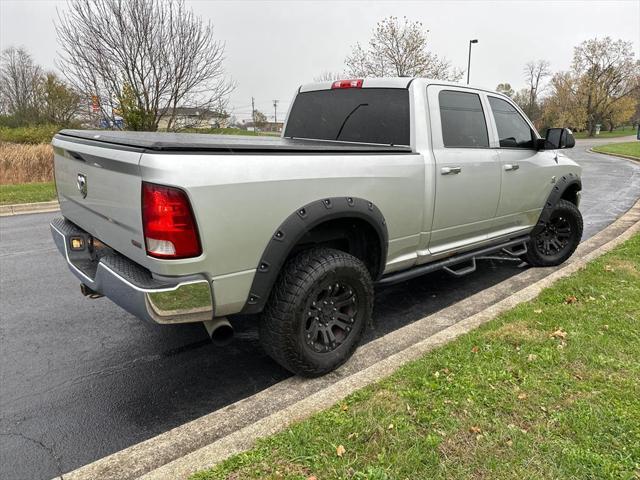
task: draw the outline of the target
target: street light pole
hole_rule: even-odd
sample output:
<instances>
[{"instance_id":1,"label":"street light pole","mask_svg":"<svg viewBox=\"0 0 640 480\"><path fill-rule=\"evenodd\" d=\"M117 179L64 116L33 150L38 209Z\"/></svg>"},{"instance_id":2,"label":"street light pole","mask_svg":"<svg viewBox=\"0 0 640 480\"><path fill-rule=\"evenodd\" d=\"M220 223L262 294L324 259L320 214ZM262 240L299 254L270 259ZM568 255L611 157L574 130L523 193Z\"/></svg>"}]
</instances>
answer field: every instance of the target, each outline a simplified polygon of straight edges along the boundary
<instances>
[{"instance_id":1,"label":"street light pole","mask_svg":"<svg viewBox=\"0 0 640 480\"><path fill-rule=\"evenodd\" d=\"M470 71L471 53L471 48L472 44L477 44L478 42L477 38L469 41L469 47L468 60L467 79L467 84L469 84L470 76Z\"/></svg>"}]
</instances>

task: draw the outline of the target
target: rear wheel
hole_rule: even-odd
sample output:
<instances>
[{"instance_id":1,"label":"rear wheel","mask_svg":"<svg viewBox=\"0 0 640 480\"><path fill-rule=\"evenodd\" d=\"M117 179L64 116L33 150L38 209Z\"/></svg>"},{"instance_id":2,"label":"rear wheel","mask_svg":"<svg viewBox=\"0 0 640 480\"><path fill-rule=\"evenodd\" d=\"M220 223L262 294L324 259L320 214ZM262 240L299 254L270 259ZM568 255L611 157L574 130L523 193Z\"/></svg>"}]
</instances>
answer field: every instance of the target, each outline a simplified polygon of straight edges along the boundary
<instances>
[{"instance_id":1,"label":"rear wheel","mask_svg":"<svg viewBox=\"0 0 640 480\"><path fill-rule=\"evenodd\" d=\"M575 251L582 237L583 229L583 220L580 212L574 204L566 200L559 200L546 223L541 227L536 227L537 231L531 238L527 245L528 252L521 257L531 265L543 267L559 265L568 259Z\"/></svg>"},{"instance_id":2,"label":"rear wheel","mask_svg":"<svg viewBox=\"0 0 640 480\"><path fill-rule=\"evenodd\" d=\"M353 353L358 345L367 322L371 316L374 296L372 279L366 267L361 261L345 252L326 248L316 248L298 254L286 264L277 281L260 321L260 336L263 347L272 358L292 372L305 376L318 376L333 370L345 362Z\"/></svg>"}]
</instances>

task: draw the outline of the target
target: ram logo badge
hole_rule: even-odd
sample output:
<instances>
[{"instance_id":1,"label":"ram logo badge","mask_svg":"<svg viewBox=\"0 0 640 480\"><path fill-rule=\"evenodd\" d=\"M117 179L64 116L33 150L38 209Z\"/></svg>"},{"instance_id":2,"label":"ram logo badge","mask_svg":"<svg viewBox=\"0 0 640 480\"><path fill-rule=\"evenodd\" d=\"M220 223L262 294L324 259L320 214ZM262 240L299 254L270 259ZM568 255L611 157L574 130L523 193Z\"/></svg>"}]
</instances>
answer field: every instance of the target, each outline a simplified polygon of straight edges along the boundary
<instances>
[{"instance_id":1,"label":"ram logo badge","mask_svg":"<svg viewBox=\"0 0 640 480\"><path fill-rule=\"evenodd\" d=\"M77 176L77 180L76 185L78 190L82 196L82 198L86 198L88 190L87 183L86 175L78 172Z\"/></svg>"}]
</instances>

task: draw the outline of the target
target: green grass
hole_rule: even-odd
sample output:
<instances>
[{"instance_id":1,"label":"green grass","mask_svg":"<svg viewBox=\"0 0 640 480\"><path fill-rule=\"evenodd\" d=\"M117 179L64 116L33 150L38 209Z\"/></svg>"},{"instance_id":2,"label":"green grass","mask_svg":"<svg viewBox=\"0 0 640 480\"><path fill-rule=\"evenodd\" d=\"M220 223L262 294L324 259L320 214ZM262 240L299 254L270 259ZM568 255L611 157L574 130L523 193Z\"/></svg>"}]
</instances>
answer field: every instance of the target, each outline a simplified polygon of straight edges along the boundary
<instances>
[{"instance_id":1,"label":"green grass","mask_svg":"<svg viewBox=\"0 0 640 480\"><path fill-rule=\"evenodd\" d=\"M17 143L37 144L42 143L50 143L53 137L62 127L54 125L39 125L41 126L18 127L0 127L0 141L6 142Z\"/></svg>"},{"instance_id":2,"label":"green grass","mask_svg":"<svg viewBox=\"0 0 640 480\"><path fill-rule=\"evenodd\" d=\"M594 138L596 139L601 138L612 138L625 136L636 135L637 130L630 126L626 126L618 129L614 129L611 133L607 130L601 130L599 135L592 137L588 137L588 131L578 132L574 133L574 137L577 139Z\"/></svg>"},{"instance_id":3,"label":"green grass","mask_svg":"<svg viewBox=\"0 0 640 480\"><path fill-rule=\"evenodd\" d=\"M598 152L605 153L609 153L623 155L632 157L636 158L640 161L640 141L636 140L636 141L612 144L605 145L594 147L593 146L593 150Z\"/></svg>"},{"instance_id":4,"label":"green grass","mask_svg":"<svg viewBox=\"0 0 640 480\"><path fill-rule=\"evenodd\" d=\"M176 290L171 292L155 293L150 294L151 301L161 310L170 311L196 309L211 307L211 295L209 286L205 283L199 283L194 285Z\"/></svg>"},{"instance_id":5,"label":"green grass","mask_svg":"<svg viewBox=\"0 0 640 480\"><path fill-rule=\"evenodd\" d=\"M259 441L253 450L233 457L210 470L194 474L191 480L228 479L349 479L366 480L483 478L488 479L638 479L640 468L640 236L636 237L545 291L536 300L521 305L476 330L406 366L387 379L355 393L342 402L274 436ZM336 455L339 445L345 449L343 456Z\"/></svg>"},{"instance_id":6,"label":"green grass","mask_svg":"<svg viewBox=\"0 0 640 480\"><path fill-rule=\"evenodd\" d=\"M47 182L43 183L30 183L18 184L0 185L0 205L27 203L51 201L56 199L56 192L54 182Z\"/></svg>"}]
</instances>

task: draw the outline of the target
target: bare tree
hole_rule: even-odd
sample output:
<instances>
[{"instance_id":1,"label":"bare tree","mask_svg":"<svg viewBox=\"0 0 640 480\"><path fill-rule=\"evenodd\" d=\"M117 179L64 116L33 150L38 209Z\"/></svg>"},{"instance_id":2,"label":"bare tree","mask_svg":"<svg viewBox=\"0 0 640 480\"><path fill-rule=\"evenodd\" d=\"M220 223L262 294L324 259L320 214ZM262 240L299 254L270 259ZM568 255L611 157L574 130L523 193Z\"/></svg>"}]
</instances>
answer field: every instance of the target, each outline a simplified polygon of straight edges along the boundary
<instances>
[{"instance_id":1,"label":"bare tree","mask_svg":"<svg viewBox=\"0 0 640 480\"><path fill-rule=\"evenodd\" d=\"M603 123L612 112L617 109L617 104L635 93L640 87L640 61L636 60L632 43L621 40L614 41L609 36L602 39L593 39L583 42L574 49L574 57L572 65L572 75L576 84L575 88L586 112L587 128L591 137L595 134L596 123Z\"/></svg>"},{"instance_id":2,"label":"bare tree","mask_svg":"<svg viewBox=\"0 0 640 480\"><path fill-rule=\"evenodd\" d=\"M23 48L10 47L2 51L0 59L0 105L4 114L13 116L18 123L28 123L37 121L39 104L41 100L40 93L40 88L43 75L42 69L34 62L30 54Z\"/></svg>"},{"instance_id":3,"label":"bare tree","mask_svg":"<svg viewBox=\"0 0 640 480\"><path fill-rule=\"evenodd\" d=\"M414 76L456 81L462 77L463 72L457 69L453 69L449 61L427 50L427 42L426 33L421 22L409 21L405 16L401 23L396 17L391 16L380 21L377 25L367 47L363 48L359 43L354 46L350 55L345 60L348 75L354 77Z\"/></svg>"},{"instance_id":4,"label":"bare tree","mask_svg":"<svg viewBox=\"0 0 640 480\"><path fill-rule=\"evenodd\" d=\"M545 79L551 75L550 64L547 60L539 60L528 62L524 68L524 74L528 90L528 101L525 107L523 108L529 117L534 121L538 120L540 110L538 103L540 94L542 93L545 87L543 83Z\"/></svg>"},{"instance_id":5,"label":"bare tree","mask_svg":"<svg viewBox=\"0 0 640 480\"><path fill-rule=\"evenodd\" d=\"M496 91L501 93L509 97L513 97L515 93L512 87L509 83L501 83L497 85L496 90Z\"/></svg>"},{"instance_id":6,"label":"bare tree","mask_svg":"<svg viewBox=\"0 0 640 480\"><path fill-rule=\"evenodd\" d=\"M316 82L321 82L338 80L344 77L344 75L338 72L328 71L324 70L326 71L323 71L312 79Z\"/></svg>"},{"instance_id":7,"label":"bare tree","mask_svg":"<svg viewBox=\"0 0 640 480\"><path fill-rule=\"evenodd\" d=\"M59 13L56 27L62 52L61 69L81 92L88 97L98 97L102 116L114 123L119 112L129 127L142 130L157 130L161 116L169 116L167 129L175 129L176 108L188 106L222 111L233 86L225 77L223 68L224 44L213 39L213 24L204 22L185 6L183 0L69 0L66 11Z\"/></svg>"}]
</instances>

